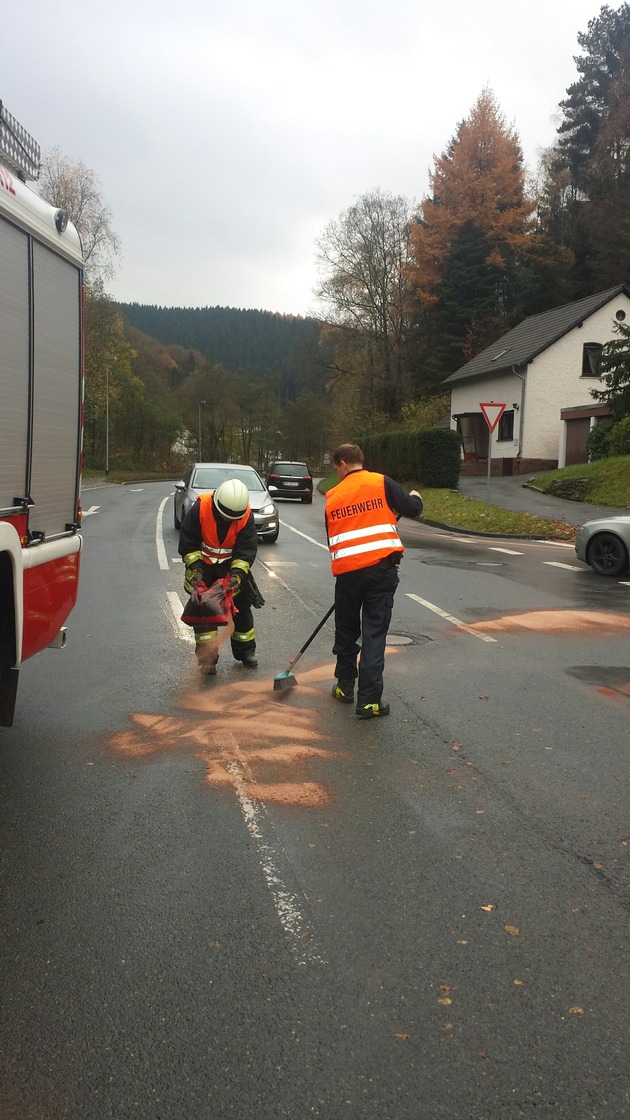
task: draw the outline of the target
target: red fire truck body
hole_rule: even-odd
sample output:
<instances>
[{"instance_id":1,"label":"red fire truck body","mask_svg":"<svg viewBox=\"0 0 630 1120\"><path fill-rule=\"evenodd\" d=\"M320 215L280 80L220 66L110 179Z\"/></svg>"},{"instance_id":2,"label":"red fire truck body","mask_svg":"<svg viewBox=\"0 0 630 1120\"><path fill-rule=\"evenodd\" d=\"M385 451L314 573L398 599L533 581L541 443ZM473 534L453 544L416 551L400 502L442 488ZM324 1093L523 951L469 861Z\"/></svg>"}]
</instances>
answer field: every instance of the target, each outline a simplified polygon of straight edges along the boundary
<instances>
[{"instance_id":1,"label":"red fire truck body","mask_svg":"<svg viewBox=\"0 0 630 1120\"><path fill-rule=\"evenodd\" d=\"M39 167L39 148L0 103L0 726L12 725L20 663L47 647L65 645L65 623L77 600L81 545L79 506L83 407L83 265L80 238L64 212L46 203L24 184L25 177L35 178Z\"/></svg>"}]
</instances>

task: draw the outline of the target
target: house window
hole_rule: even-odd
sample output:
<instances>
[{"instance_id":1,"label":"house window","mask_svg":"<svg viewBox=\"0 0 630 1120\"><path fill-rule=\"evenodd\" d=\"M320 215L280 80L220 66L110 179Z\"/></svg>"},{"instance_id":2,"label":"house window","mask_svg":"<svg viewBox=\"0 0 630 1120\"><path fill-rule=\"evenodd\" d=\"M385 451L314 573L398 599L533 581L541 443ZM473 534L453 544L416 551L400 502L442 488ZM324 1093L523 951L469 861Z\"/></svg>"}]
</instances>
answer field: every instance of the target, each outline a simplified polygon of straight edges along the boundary
<instances>
[{"instance_id":1,"label":"house window","mask_svg":"<svg viewBox=\"0 0 630 1120\"><path fill-rule=\"evenodd\" d=\"M601 357L603 348L602 344L591 342L583 344L582 371L582 376L600 377Z\"/></svg>"},{"instance_id":2,"label":"house window","mask_svg":"<svg viewBox=\"0 0 630 1120\"><path fill-rule=\"evenodd\" d=\"M514 411L512 410L503 412L500 418L498 428L498 441L505 441L513 439L514 427Z\"/></svg>"}]
</instances>

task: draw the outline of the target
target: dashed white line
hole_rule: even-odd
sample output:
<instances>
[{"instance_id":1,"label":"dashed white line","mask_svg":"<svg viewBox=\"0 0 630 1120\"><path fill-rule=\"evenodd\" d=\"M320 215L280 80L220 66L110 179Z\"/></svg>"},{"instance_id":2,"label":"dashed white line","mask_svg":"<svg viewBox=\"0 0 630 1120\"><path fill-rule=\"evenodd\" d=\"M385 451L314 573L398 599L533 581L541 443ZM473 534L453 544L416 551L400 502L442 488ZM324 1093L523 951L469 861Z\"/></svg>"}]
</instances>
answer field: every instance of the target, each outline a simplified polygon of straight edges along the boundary
<instances>
[{"instance_id":1,"label":"dashed white line","mask_svg":"<svg viewBox=\"0 0 630 1120\"><path fill-rule=\"evenodd\" d=\"M489 546L489 550L495 551L509 555L519 556L524 554L522 552L510 549L497 546Z\"/></svg>"},{"instance_id":2,"label":"dashed white line","mask_svg":"<svg viewBox=\"0 0 630 1120\"><path fill-rule=\"evenodd\" d=\"M159 566L161 570L169 571L169 565L164 544L162 524L163 522L163 511L166 504L170 497L169 494L161 503L158 510L156 526L156 546Z\"/></svg>"},{"instance_id":3,"label":"dashed white line","mask_svg":"<svg viewBox=\"0 0 630 1120\"><path fill-rule=\"evenodd\" d=\"M576 565L572 565L560 562L555 562L543 561L543 565L550 566L573 571L584 571L584 569Z\"/></svg>"},{"instance_id":4,"label":"dashed white line","mask_svg":"<svg viewBox=\"0 0 630 1120\"><path fill-rule=\"evenodd\" d=\"M179 638L190 643L194 643L194 634L191 628L185 625L181 620L181 615L183 610L183 606L180 598L177 592L166 592L170 612L167 616L172 623L176 634Z\"/></svg>"},{"instance_id":5,"label":"dashed white line","mask_svg":"<svg viewBox=\"0 0 630 1120\"><path fill-rule=\"evenodd\" d=\"M478 632L467 624L433 604L413 593L406 593L408 597L414 600L453 624L458 628L486 642L497 642L495 638Z\"/></svg>"}]
</instances>

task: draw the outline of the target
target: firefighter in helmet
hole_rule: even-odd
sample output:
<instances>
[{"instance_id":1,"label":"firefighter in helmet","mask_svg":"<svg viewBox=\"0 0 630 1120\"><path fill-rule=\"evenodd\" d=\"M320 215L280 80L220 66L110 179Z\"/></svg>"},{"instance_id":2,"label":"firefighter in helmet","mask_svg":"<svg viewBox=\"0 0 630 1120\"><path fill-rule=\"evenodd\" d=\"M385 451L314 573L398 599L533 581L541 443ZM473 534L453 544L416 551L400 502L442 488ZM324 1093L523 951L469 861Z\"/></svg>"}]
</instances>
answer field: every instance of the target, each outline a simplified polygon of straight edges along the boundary
<instances>
[{"instance_id":1,"label":"firefighter in helmet","mask_svg":"<svg viewBox=\"0 0 630 1120\"><path fill-rule=\"evenodd\" d=\"M186 565L184 589L190 594L195 585L202 582L208 587L228 574L238 613L234 617L235 628L231 636L231 647L234 658L250 670L257 667L255 634L252 610L253 593L249 573L257 553L257 533L246 486L239 479L226 479L213 491L200 496L183 519L180 532L179 551ZM218 657L218 631L215 623L194 625L196 651L200 665L209 674L215 674ZM203 647L208 643L215 643L208 648L213 652L209 662Z\"/></svg>"}]
</instances>

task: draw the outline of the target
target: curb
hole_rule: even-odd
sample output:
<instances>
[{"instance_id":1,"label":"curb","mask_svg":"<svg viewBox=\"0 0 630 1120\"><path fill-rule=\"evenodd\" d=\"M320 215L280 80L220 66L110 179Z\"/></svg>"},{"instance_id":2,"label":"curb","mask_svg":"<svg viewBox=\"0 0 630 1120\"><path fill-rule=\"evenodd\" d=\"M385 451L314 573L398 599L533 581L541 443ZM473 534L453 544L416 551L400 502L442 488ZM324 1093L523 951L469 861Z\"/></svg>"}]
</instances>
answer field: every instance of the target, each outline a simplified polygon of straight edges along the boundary
<instances>
[{"instance_id":1,"label":"curb","mask_svg":"<svg viewBox=\"0 0 630 1120\"><path fill-rule=\"evenodd\" d=\"M433 527L437 527L452 532L470 536L477 536L481 538L496 539L501 539L529 541L551 541L551 543L572 544L573 542L565 540L555 540L546 536L538 535L527 536L507 533L496 533L458 527L444 523L425 518L421 516L418 520L419 522Z\"/></svg>"}]
</instances>

